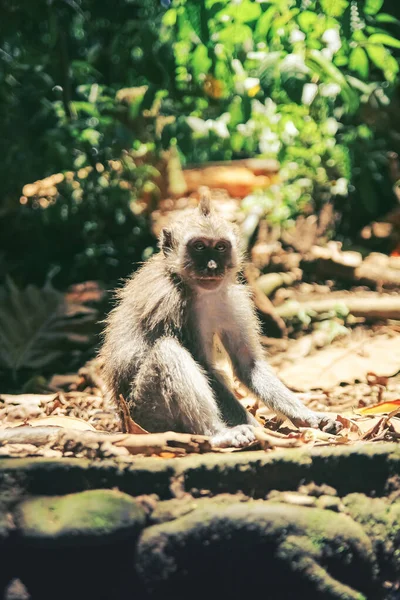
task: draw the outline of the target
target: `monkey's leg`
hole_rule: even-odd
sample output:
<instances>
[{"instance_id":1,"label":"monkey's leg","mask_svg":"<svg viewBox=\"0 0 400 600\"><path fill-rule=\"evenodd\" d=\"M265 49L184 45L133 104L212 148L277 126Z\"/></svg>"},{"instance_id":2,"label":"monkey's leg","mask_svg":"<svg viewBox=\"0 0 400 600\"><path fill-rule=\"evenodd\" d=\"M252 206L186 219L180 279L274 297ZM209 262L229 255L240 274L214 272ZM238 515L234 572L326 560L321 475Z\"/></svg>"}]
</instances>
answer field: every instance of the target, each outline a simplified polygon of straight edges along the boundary
<instances>
[{"instance_id":1,"label":"monkey's leg","mask_svg":"<svg viewBox=\"0 0 400 600\"><path fill-rule=\"evenodd\" d=\"M249 333L238 327L235 335L224 333L222 337L222 342L231 358L236 375L246 387L266 404L283 420L287 417L296 425L319 428L336 433L343 427L338 421L323 414L317 413L306 407L293 392L292 392L278 379L262 356L263 352L260 344Z\"/></svg>"},{"instance_id":2,"label":"monkey's leg","mask_svg":"<svg viewBox=\"0 0 400 600\"><path fill-rule=\"evenodd\" d=\"M224 421L228 423L231 427L243 424L247 424L260 427L260 423L244 408L229 387L222 374L215 370L210 381L217 400L218 405L223 417Z\"/></svg>"},{"instance_id":3,"label":"monkey's leg","mask_svg":"<svg viewBox=\"0 0 400 600\"><path fill-rule=\"evenodd\" d=\"M213 435L212 444L224 446L243 446L255 439L253 428L246 424L231 428L224 421L206 375L187 350L180 345L174 338L163 338L154 347L139 370L129 402L133 417L140 425L153 432L171 430L196 434Z\"/></svg>"}]
</instances>

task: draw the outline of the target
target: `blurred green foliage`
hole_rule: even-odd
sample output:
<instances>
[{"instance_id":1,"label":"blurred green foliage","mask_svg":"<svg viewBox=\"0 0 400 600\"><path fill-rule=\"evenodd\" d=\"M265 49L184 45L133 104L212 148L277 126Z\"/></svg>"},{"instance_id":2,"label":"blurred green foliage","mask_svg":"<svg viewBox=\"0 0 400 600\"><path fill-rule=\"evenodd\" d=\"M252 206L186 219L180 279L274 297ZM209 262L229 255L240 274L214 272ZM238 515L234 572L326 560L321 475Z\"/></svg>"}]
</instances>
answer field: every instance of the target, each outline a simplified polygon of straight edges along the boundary
<instances>
[{"instance_id":1,"label":"blurred green foliage","mask_svg":"<svg viewBox=\"0 0 400 600\"><path fill-rule=\"evenodd\" d=\"M135 200L150 189L160 151L175 145L184 164L262 155L280 160L283 183L268 190L258 190L244 201L245 210L261 203L271 221L284 222L303 210L316 209L333 198L353 199L342 203L344 216L355 207L364 220L378 215L393 203L393 181L389 178L387 152L399 150L400 128L398 81L400 43L396 4L381 0L173 0L116 0L111 4L88 0L3 0L0 4L2 19L2 38L0 42L0 186L1 234L4 249L0 256L0 273L11 272L14 277L40 279L54 267L59 269L61 283L84 278L114 279L127 272L129 263L143 259L143 249L153 243L144 218L131 209ZM81 190L64 180L55 204L44 207L39 203L18 204L23 185L64 170L73 172ZM122 170L114 172L109 161L121 160ZM80 179L76 173L90 167L90 176ZM152 156L147 167L142 156Z\"/></svg>"},{"instance_id":2,"label":"blurred green foliage","mask_svg":"<svg viewBox=\"0 0 400 600\"><path fill-rule=\"evenodd\" d=\"M388 113L398 85L399 22L394 15L383 12L383 0L276 0L256 2L248 0L198 2L187 0L173 6L164 16L163 25L174 41L179 89L186 100L185 114L164 129L166 143L175 138L185 160L197 162L256 155L277 158L282 166L283 185L253 195L245 200L244 207L263 204L271 220L285 221L312 203L314 208L336 196L347 198L349 191L366 219L377 215L394 201L393 184L388 175L387 151L399 147L399 135Z\"/></svg>"}]
</instances>

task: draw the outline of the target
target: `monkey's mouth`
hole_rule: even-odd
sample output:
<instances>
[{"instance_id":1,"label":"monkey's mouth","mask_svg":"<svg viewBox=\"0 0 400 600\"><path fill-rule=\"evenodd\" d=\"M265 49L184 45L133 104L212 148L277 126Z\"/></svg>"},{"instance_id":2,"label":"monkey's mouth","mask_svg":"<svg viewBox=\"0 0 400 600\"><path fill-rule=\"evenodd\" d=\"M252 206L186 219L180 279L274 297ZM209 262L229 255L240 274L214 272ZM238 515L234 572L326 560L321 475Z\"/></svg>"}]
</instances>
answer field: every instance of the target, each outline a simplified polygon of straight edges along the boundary
<instances>
[{"instance_id":1,"label":"monkey's mouth","mask_svg":"<svg viewBox=\"0 0 400 600\"><path fill-rule=\"evenodd\" d=\"M195 282L196 280L196 284L200 287L208 290L215 289L219 286L223 279L223 278L222 274L221 276L210 276L196 277Z\"/></svg>"}]
</instances>

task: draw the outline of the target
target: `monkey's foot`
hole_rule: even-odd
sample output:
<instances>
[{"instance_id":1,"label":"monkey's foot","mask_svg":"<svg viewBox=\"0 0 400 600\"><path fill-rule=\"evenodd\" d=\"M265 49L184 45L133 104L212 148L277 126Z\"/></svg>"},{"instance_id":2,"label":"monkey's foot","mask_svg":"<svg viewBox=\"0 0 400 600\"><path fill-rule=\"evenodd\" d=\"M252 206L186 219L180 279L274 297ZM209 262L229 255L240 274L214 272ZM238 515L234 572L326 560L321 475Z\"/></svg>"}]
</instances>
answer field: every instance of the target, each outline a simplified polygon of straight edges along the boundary
<instances>
[{"instance_id":1,"label":"monkey's foot","mask_svg":"<svg viewBox=\"0 0 400 600\"><path fill-rule=\"evenodd\" d=\"M326 415L318 415L320 419L318 427L323 431L333 434L338 434L343 428L343 424L339 421L337 421L334 417L330 417Z\"/></svg>"},{"instance_id":2,"label":"monkey's foot","mask_svg":"<svg viewBox=\"0 0 400 600\"><path fill-rule=\"evenodd\" d=\"M210 440L212 446L219 447L241 447L246 446L256 440L254 429L252 426L245 424L246 425L241 425L231 428L227 428L216 434Z\"/></svg>"},{"instance_id":3,"label":"monkey's foot","mask_svg":"<svg viewBox=\"0 0 400 600\"><path fill-rule=\"evenodd\" d=\"M334 434L338 434L343 428L343 424L335 419L333 416L331 417L325 414L311 412L307 417L299 419L293 419L292 421L296 426L303 427L308 427L317 428L328 433Z\"/></svg>"}]
</instances>

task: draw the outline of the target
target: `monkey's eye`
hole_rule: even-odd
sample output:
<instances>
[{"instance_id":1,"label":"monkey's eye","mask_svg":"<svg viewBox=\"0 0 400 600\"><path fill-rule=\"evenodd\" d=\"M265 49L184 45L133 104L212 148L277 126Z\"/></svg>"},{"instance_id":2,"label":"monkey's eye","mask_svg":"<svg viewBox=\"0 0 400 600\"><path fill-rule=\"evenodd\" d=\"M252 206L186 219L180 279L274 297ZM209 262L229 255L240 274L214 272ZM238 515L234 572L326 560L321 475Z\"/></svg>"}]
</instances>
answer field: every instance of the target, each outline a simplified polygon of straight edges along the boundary
<instances>
[{"instance_id":1,"label":"monkey's eye","mask_svg":"<svg viewBox=\"0 0 400 600\"><path fill-rule=\"evenodd\" d=\"M204 242L198 241L194 243L192 247L193 247L195 251L200 252L204 250L205 248L205 244L203 243Z\"/></svg>"},{"instance_id":2,"label":"monkey's eye","mask_svg":"<svg viewBox=\"0 0 400 600\"><path fill-rule=\"evenodd\" d=\"M220 242L216 244L215 248L217 251L222 253L226 251L227 249L227 244L224 242Z\"/></svg>"}]
</instances>

